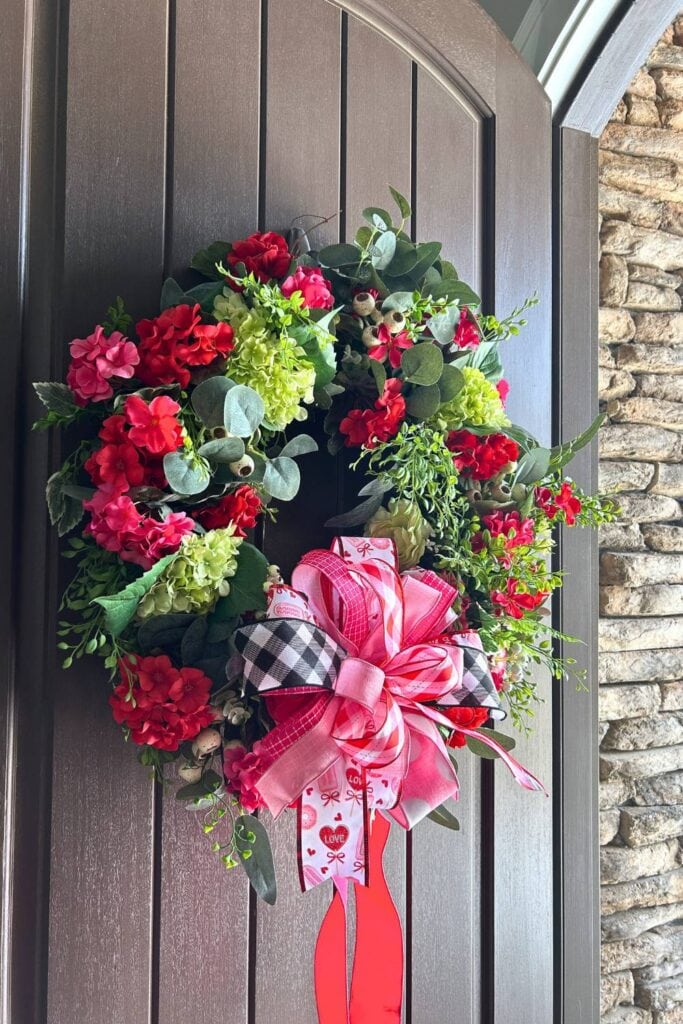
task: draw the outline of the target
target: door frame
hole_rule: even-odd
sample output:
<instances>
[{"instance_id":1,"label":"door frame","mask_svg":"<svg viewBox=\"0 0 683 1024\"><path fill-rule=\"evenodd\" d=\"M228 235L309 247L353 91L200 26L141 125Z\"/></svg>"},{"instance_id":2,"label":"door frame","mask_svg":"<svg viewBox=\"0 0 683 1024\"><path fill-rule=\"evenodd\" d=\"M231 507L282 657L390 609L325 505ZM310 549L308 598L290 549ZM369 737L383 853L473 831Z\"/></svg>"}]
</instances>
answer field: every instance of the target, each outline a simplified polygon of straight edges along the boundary
<instances>
[{"instance_id":1,"label":"door frame","mask_svg":"<svg viewBox=\"0 0 683 1024\"><path fill-rule=\"evenodd\" d=\"M576 76L553 120L554 362L554 428L556 441L577 435L598 413L598 139L625 91L655 43L680 10L680 0L633 0L623 5ZM555 606L557 628L588 640L585 648L566 650L588 671L589 693L575 691L570 684L556 690L554 713L554 844L556 868L555 1024L594 1024L599 1019L600 967L600 900L598 789L599 722L598 699L598 543L595 533L563 530L557 559L571 568ZM589 490L598 490L598 444L596 439L573 460L570 473ZM571 385L571 401L563 393L568 381Z\"/></svg>"}]
</instances>

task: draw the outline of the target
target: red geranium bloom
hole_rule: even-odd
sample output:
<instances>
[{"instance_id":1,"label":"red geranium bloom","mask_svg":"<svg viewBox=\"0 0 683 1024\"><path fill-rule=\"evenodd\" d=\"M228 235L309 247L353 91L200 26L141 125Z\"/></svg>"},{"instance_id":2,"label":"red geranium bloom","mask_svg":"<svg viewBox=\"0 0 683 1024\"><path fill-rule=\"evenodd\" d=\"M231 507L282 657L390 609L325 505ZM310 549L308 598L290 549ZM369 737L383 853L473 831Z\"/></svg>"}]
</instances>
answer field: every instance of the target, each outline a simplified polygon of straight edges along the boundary
<instances>
[{"instance_id":1,"label":"red geranium bloom","mask_svg":"<svg viewBox=\"0 0 683 1024\"><path fill-rule=\"evenodd\" d=\"M253 273L259 281L265 283L270 280L284 277L288 272L292 257L284 237L274 232L256 232L245 239L233 243L231 250L227 257L228 264L233 272L237 271L238 264L243 264L247 273Z\"/></svg>"},{"instance_id":2,"label":"red geranium bloom","mask_svg":"<svg viewBox=\"0 0 683 1024\"><path fill-rule=\"evenodd\" d=\"M126 426L127 427L125 416L121 415L112 415L104 420L101 428L98 434L99 438L108 443L117 444L121 444L127 440Z\"/></svg>"},{"instance_id":3,"label":"red geranium bloom","mask_svg":"<svg viewBox=\"0 0 683 1024\"><path fill-rule=\"evenodd\" d=\"M262 502L256 491L248 485L242 485L232 492L224 496L217 504L200 509L193 513L193 518L207 530L227 527L231 522L235 527L235 536L246 537L246 530L254 527L258 517L262 510Z\"/></svg>"},{"instance_id":4,"label":"red geranium bloom","mask_svg":"<svg viewBox=\"0 0 683 1024\"><path fill-rule=\"evenodd\" d=\"M178 357L180 361L190 366L210 365L216 358L224 358L230 354L234 347L234 333L232 328L229 324L222 322L216 325L200 325L194 326L190 342L178 344L177 349Z\"/></svg>"},{"instance_id":5,"label":"red geranium bloom","mask_svg":"<svg viewBox=\"0 0 683 1024\"><path fill-rule=\"evenodd\" d=\"M143 383L149 386L179 384L183 387L187 387L190 381L190 372L184 364L178 346L189 341L195 328L201 323L201 312L198 303L194 307L184 304L165 309L157 318L141 320L135 327L140 339L139 349L140 361L138 376Z\"/></svg>"},{"instance_id":6,"label":"red geranium bloom","mask_svg":"<svg viewBox=\"0 0 683 1024\"><path fill-rule=\"evenodd\" d=\"M521 519L519 512L515 511L505 513L497 511L483 517L481 521L493 536L505 536L505 548L509 550L522 545L528 546L534 542L534 525L533 520L529 518Z\"/></svg>"},{"instance_id":7,"label":"red geranium bloom","mask_svg":"<svg viewBox=\"0 0 683 1024\"><path fill-rule=\"evenodd\" d=\"M400 366L403 351L413 346L413 342L405 330L392 335L386 325L382 323L377 326L376 335L380 343L372 347L368 352L369 357L383 362L388 358L391 366L396 369Z\"/></svg>"},{"instance_id":8,"label":"red geranium bloom","mask_svg":"<svg viewBox=\"0 0 683 1024\"><path fill-rule=\"evenodd\" d=\"M452 748L464 747L466 743L466 735L457 731L457 726L462 726L469 729L476 729L485 724L489 716L488 709L481 707L474 707L459 706L440 710L456 727L447 741L447 745Z\"/></svg>"},{"instance_id":9,"label":"red geranium bloom","mask_svg":"<svg viewBox=\"0 0 683 1024\"><path fill-rule=\"evenodd\" d=\"M465 430L450 431L446 439L446 444L450 451L454 453L454 464L458 471L477 480L487 480L492 478L506 465L517 460L519 453L519 447L515 441L500 433L479 436Z\"/></svg>"},{"instance_id":10,"label":"red geranium bloom","mask_svg":"<svg viewBox=\"0 0 683 1024\"><path fill-rule=\"evenodd\" d=\"M158 657L137 657L135 663L122 662L120 668L121 680L109 700L115 720L129 729L133 742L167 750L176 750L182 742L194 739L200 731L214 722L214 713L208 702L212 681L198 669L177 669L166 655Z\"/></svg>"},{"instance_id":11,"label":"red geranium bloom","mask_svg":"<svg viewBox=\"0 0 683 1024\"><path fill-rule=\"evenodd\" d=\"M508 578L505 592L495 591L491 594L491 600L499 611L507 614L516 619L521 619L526 611L530 611L539 607L548 596L549 592L540 590L534 594L519 591L519 581L513 578Z\"/></svg>"},{"instance_id":12,"label":"red geranium bloom","mask_svg":"<svg viewBox=\"0 0 683 1024\"><path fill-rule=\"evenodd\" d=\"M137 451L131 443L125 441L119 444L106 444L87 461L86 468L96 485L108 485L112 492L123 493L131 487L141 485L144 479L144 470Z\"/></svg>"},{"instance_id":13,"label":"red geranium bloom","mask_svg":"<svg viewBox=\"0 0 683 1024\"><path fill-rule=\"evenodd\" d=\"M469 310L465 305L460 312L460 318L455 330L453 338L453 344L457 347L461 349L475 348L479 346L481 339L477 326L469 316Z\"/></svg>"},{"instance_id":14,"label":"red geranium bloom","mask_svg":"<svg viewBox=\"0 0 683 1024\"><path fill-rule=\"evenodd\" d=\"M398 378L391 378L386 381L382 395L375 401L374 409L352 410L342 421L339 428L341 433L345 435L345 446L363 445L371 450L379 443L386 441L395 436L406 415L405 400L401 392L402 384Z\"/></svg>"},{"instance_id":15,"label":"red geranium bloom","mask_svg":"<svg viewBox=\"0 0 683 1024\"><path fill-rule=\"evenodd\" d=\"M319 267L301 266L296 269L295 273L287 277L281 285L281 290L285 297L289 297L296 291L300 292L303 298L304 308L332 310L334 303L334 297L331 284L323 275Z\"/></svg>"},{"instance_id":16,"label":"red geranium bloom","mask_svg":"<svg viewBox=\"0 0 683 1024\"><path fill-rule=\"evenodd\" d=\"M92 536L97 544L106 550L117 553L121 559L139 565L146 570L162 557L178 550L184 536L193 531L194 523L185 513L172 513L162 522L140 513L128 495L118 495L100 487L90 501L83 503L84 510L91 513L91 520L83 532Z\"/></svg>"},{"instance_id":17,"label":"red geranium bloom","mask_svg":"<svg viewBox=\"0 0 683 1024\"><path fill-rule=\"evenodd\" d=\"M127 400L125 406L125 416L131 427L128 437L136 446L145 450L154 455L159 455L175 451L182 442L182 426L174 415L180 411L180 406L169 397L164 395L155 397L148 405L138 395L131 395Z\"/></svg>"},{"instance_id":18,"label":"red geranium bloom","mask_svg":"<svg viewBox=\"0 0 683 1024\"><path fill-rule=\"evenodd\" d=\"M245 747L237 743L233 746L226 746L224 750L224 775L228 789L237 796L243 809L248 813L252 813L261 807L265 806L255 786L262 772L261 761L259 756L260 744L257 740L250 752Z\"/></svg>"},{"instance_id":19,"label":"red geranium bloom","mask_svg":"<svg viewBox=\"0 0 683 1024\"><path fill-rule=\"evenodd\" d=\"M556 494L549 487L536 487L535 492L535 505L544 512L548 519L553 520L559 512L564 512L565 523L570 526L574 525L576 518L582 508L582 502L575 496L571 482L565 480Z\"/></svg>"}]
</instances>

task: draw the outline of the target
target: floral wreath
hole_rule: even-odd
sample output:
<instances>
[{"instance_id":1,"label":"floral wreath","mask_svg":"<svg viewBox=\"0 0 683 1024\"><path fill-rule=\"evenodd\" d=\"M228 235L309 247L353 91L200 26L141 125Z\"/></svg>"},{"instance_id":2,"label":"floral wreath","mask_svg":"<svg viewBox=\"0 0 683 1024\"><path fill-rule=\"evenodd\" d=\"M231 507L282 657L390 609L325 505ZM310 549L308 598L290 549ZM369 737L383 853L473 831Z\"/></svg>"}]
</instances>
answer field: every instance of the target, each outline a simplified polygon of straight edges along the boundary
<instances>
[{"instance_id":1,"label":"floral wreath","mask_svg":"<svg viewBox=\"0 0 683 1024\"><path fill-rule=\"evenodd\" d=\"M47 507L76 567L62 600L58 634L66 668L83 655L100 654L116 682L109 700L115 720L159 779L167 780L169 762L177 763L178 798L200 814L203 829L227 868L242 864L259 896L275 902L275 872L261 809L298 808L298 855L303 889L332 877L344 908L349 880L355 881L359 933L390 944L391 915L375 919L362 893L385 886L380 857L390 819L408 830L426 816L451 829L459 826L445 802L459 793L453 748L502 759L526 789L543 787L509 755L515 740L492 727L507 716L523 730L538 700L534 665L545 665L558 680L576 670L554 654L558 635L545 618L545 603L563 579L550 565L555 524L595 526L615 516L611 502L585 494L562 471L573 455L595 435L599 419L575 440L548 450L508 418L500 346L524 326L530 298L503 320L482 313L479 298L442 256L440 242L414 243L404 229L411 208L394 188L398 224L383 208L368 208L354 241L309 252L305 234L257 233L237 242L216 242L194 256L190 267L205 279L186 291L171 278L163 284L159 314L133 324L120 297L89 336L71 341L67 382L34 385L47 411L37 427L77 427L78 442L47 485ZM357 507L327 523L338 534L329 549L304 555L287 585L252 540L261 520L282 515L301 485L298 460L319 446L298 424L323 420L330 457L349 451L365 480ZM344 943L334 902L319 939L316 974L320 1012L346 998L345 978L327 976ZM393 983L397 1006L401 989L399 931Z\"/></svg>"}]
</instances>

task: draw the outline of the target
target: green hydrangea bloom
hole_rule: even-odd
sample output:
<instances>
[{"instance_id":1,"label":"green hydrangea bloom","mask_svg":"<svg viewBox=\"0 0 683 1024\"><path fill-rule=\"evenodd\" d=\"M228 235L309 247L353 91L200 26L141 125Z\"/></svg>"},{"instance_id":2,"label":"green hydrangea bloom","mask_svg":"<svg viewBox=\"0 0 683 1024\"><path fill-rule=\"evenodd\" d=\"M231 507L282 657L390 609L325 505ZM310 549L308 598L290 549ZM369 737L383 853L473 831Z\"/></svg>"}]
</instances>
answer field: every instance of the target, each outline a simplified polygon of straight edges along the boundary
<instances>
[{"instance_id":1,"label":"green hydrangea bloom","mask_svg":"<svg viewBox=\"0 0 683 1024\"><path fill-rule=\"evenodd\" d=\"M472 367L465 367L461 370L465 379L463 388L449 401L441 406L436 418L440 427L450 430L459 429L465 425L476 427L488 426L500 428L509 424L509 420L505 414L504 407L495 385L489 381L480 369Z\"/></svg>"},{"instance_id":2,"label":"green hydrangea bloom","mask_svg":"<svg viewBox=\"0 0 683 1024\"><path fill-rule=\"evenodd\" d=\"M235 575L237 568L237 557L242 538L234 536L235 525L231 524L227 527L212 530L203 535L191 534L184 537L177 555L168 565L139 604L136 614L140 620L159 615L180 612L206 613L211 611L219 597L228 595L230 588L229 578Z\"/></svg>"},{"instance_id":3,"label":"green hydrangea bloom","mask_svg":"<svg viewBox=\"0 0 683 1024\"><path fill-rule=\"evenodd\" d=\"M264 426L268 429L282 431L293 421L305 419L307 414L300 404L313 402L313 389L315 381L315 370L302 347L284 333L279 334L271 329L266 312L257 306L249 308L239 294L227 289L214 300L214 317L229 322L235 333L235 347L230 357L228 371L231 380L254 389L261 397L265 406Z\"/></svg>"}]
</instances>

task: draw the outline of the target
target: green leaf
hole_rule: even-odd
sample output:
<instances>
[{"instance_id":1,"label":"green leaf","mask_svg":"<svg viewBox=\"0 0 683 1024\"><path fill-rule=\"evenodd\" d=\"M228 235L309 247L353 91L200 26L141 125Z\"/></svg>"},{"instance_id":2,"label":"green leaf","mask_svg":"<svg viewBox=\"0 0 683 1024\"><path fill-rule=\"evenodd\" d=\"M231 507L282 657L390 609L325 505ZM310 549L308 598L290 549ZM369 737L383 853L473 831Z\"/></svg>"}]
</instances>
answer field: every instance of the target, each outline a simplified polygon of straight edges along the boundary
<instances>
[{"instance_id":1,"label":"green leaf","mask_svg":"<svg viewBox=\"0 0 683 1024\"><path fill-rule=\"evenodd\" d=\"M413 306L414 300L414 293L410 291L397 291L387 296L382 302L381 306L383 312L394 310L404 312Z\"/></svg>"},{"instance_id":2,"label":"green leaf","mask_svg":"<svg viewBox=\"0 0 683 1024\"><path fill-rule=\"evenodd\" d=\"M228 432L239 437L250 437L256 431L263 421L265 410L263 401L259 394L251 388L243 385L236 385L230 389L226 395L224 406L224 425Z\"/></svg>"},{"instance_id":3,"label":"green leaf","mask_svg":"<svg viewBox=\"0 0 683 1024\"><path fill-rule=\"evenodd\" d=\"M460 831L460 826L458 819L446 808L444 803L426 815L428 818L441 826L454 831Z\"/></svg>"},{"instance_id":4,"label":"green leaf","mask_svg":"<svg viewBox=\"0 0 683 1024\"><path fill-rule=\"evenodd\" d=\"M138 629L137 637L139 646L144 653L157 648L167 648L179 644L188 628L194 621L196 616L190 613L171 613L165 615L157 616L144 620Z\"/></svg>"},{"instance_id":5,"label":"green leaf","mask_svg":"<svg viewBox=\"0 0 683 1024\"><path fill-rule=\"evenodd\" d=\"M429 292L433 299L446 299L451 302L456 301L462 306L477 307L481 304L481 299L470 287L463 282L450 278L440 280L442 281L429 287Z\"/></svg>"},{"instance_id":6,"label":"green leaf","mask_svg":"<svg viewBox=\"0 0 683 1024\"><path fill-rule=\"evenodd\" d=\"M429 267L433 265L438 258L442 248L442 244L438 242L430 242L417 244L417 261L415 265L411 270L411 276L417 282L423 277Z\"/></svg>"},{"instance_id":7,"label":"green leaf","mask_svg":"<svg viewBox=\"0 0 683 1024\"><path fill-rule=\"evenodd\" d=\"M137 579L129 584L117 594L96 598L91 603L98 604L105 610L105 627L112 637L119 637L132 620L140 602L166 568L175 559L175 553L162 558L149 570Z\"/></svg>"},{"instance_id":8,"label":"green leaf","mask_svg":"<svg viewBox=\"0 0 683 1024\"><path fill-rule=\"evenodd\" d=\"M243 867L256 894L271 906L275 903L277 891L274 865L272 852L267 831L254 815L246 814L240 816L235 820L234 831L234 840L239 860ZM245 853L251 854L245 857Z\"/></svg>"},{"instance_id":9,"label":"green leaf","mask_svg":"<svg viewBox=\"0 0 683 1024\"><path fill-rule=\"evenodd\" d=\"M75 403L73 393L67 385L60 382L35 382L33 387L40 400L47 409L60 415L69 416L77 412L79 408Z\"/></svg>"},{"instance_id":10,"label":"green leaf","mask_svg":"<svg viewBox=\"0 0 683 1024\"><path fill-rule=\"evenodd\" d=\"M465 364L479 369L491 382L497 382L503 375L503 369L499 353L499 342L482 342L479 346L469 352Z\"/></svg>"},{"instance_id":11,"label":"green leaf","mask_svg":"<svg viewBox=\"0 0 683 1024\"><path fill-rule=\"evenodd\" d=\"M354 527L365 524L380 507L383 499L382 494L378 494L370 497L350 511L338 515L331 518L325 522L325 527L333 529Z\"/></svg>"},{"instance_id":12,"label":"green leaf","mask_svg":"<svg viewBox=\"0 0 683 1024\"><path fill-rule=\"evenodd\" d=\"M409 274L417 264L419 259L417 247L414 243L398 238L395 253L389 269L391 278L402 277Z\"/></svg>"},{"instance_id":13,"label":"green leaf","mask_svg":"<svg viewBox=\"0 0 683 1024\"><path fill-rule=\"evenodd\" d=\"M436 384L440 378L444 367L443 355L438 347L428 341L414 345L403 352L401 363L401 369L406 381L426 387Z\"/></svg>"},{"instance_id":14,"label":"green leaf","mask_svg":"<svg viewBox=\"0 0 683 1024\"><path fill-rule=\"evenodd\" d=\"M289 328L288 332L289 336L294 338L304 350L308 359L313 365L315 372L315 387L324 387L333 381L337 371L336 358L334 344L330 342L321 341L318 332L314 333L310 328L302 326L295 328ZM327 324L322 320L317 323L318 331L327 330Z\"/></svg>"},{"instance_id":15,"label":"green leaf","mask_svg":"<svg viewBox=\"0 0 683 1024\"><path fill-rule=\"evenodd\" d=\"M367 496L382 495L393 489L393 483L391 479L387 477L380 476L373 478L359 490L359 496Z\"/></svg>"},{"instance_id":16,"label":"green leaf","mask_svg":"<svg viewBox=\"0 0 683 1024\"><path fill-rule=\"evenodd\" d=\"M539 446L537 440L524 428L514 424L510 424L501 429L504 434L514 440L521 446L524 451L528 451Z\"/></svg>"},{"instance_id":17,"label":"green leaf","mask_svg":"<svg viewBox=\"0 0 683 1024\"><path fill-rule=\"evenodd\" d=\"M176 281L172 278L168 278L163 282L160 300L160 310L165 310L171 307L186 303L186 297L184 291Z\"/></svg>"},{"instance_id":18,"label":"green leaf","mask_svg":"<svg viewBox=\"0 0 683 1024\"><path fill-rule=\"evenodd\" d=\"M377 359L369 358L369 369L374 379L378 394L380 397L383 393L387 377L386 370L382 362Z\"/></svg>"},{"instance_id":19,"label":"green leaf","mask_svg":"<svg viewBox=\"0 0 683 1024\"><path fill-rule=\"evenodd\" d=\"M193 495L198 494L205 490L210 482L211 476L208 466L205 460L194 453L181 450L168 453L163 457L163 470L169 485L174 492L180 495Z\"/></svg>"},{"instance_id":20,"label":"green leaf","mask_svg":"<svg viewBox=\"0 0 683 1024\"><path fill-rule=\"evenodd\" d=\"M452 344L456 328L460 315L460 308L456 305L452 305L447 307L444 311L433 316L427 321L426 326L437 341L446 348Z\"/></svg>"},{"instance_id":21,"label":"green leaf","mask_svg":"<svg viewBox=\"0 0 683 1024\"><path fill-rule=\"evenodd\" d=\"M212 621L223 621L238 617L247 612L266 610L266 599L264 588L268 571L268 560L257 548L243 540L238 552L238 560L236 573L230 580L230 590L227 596L219 600L212 616Z\"/></svg>"},{"instance_id":22,"label":"green leaf","mask_svg":"<svg viewBox=\"0 0 683 1024\"><path fill-rule=\"evenodd\" d=\"M71 485L67 478L63 476L61 470L49 476L46 486L46 499L50 520L53 526L57 526L58 536L64 536L79 523L83 515L82 499L71 496L67 490Z\"/></svg>"},{"instance_id":23,"label":"green leaf","mask_svg":"<svg viewBox=\"0 0 683 1024\"><path fill-rule=\"evenodd\" d=\"M405 197L393 187L389 185L389 189L393 199L398 207L403 219L408 219L411 215L411 208L409 203Z\"/></svg>"},{"instance_id":24,"label":"green leaf","mask_svg":"<svg viewBox=\"0 0 683 1024\"><path fill-rule=\"evenodd\" d=\"M333 268L358 264L360 257L360 250L354 245L345 243L343 244L336 244L325 247L318 252L318 257L323 266Z\"/></svg>"},{"instance_id":25,"label":"green leaf","mask_svg":"<svg viewBox=\"0 0 683 1024\"><path fill-rule=\"evenodd\" d=\"M300 485L300 471L295 461L288 457L279 456L274 459L268 461L266 465L263 480L263 488L274 498L286 501L292 500L298 492Z\"/></svg>"},{"instance_id":26,"label":"green leaf","mask_svg":"<svg viewBox=\"0 0 683 1024\"><path fill-rule=\"evenodd\" d=\"M385 232L392 227L392 220L388 212L382 208L376 207L367 207L362 212L363 218L381 231Z\"/></svg>"},{"instance_id":27,"label":"green leaf","mask_svg":"<svg viewBox=\"0 0 683 1024\"><path fill-rule=\"evenodd\" d=\"M603 413L598 416L585 431L570 441L555 447L551 450L551 457L550 464L552 468L559 469L563 467L572 460L574 456L594 438L603 422L606 414Z\"/></svg>"},{"instance_id":28,"label":"green leaf","mask_svg":"<svg viewBox=\"0 0 683 1024\"><path fill-rule=\"evenodd\" d=\"M181 645L181 657L183 666L192 666L202 658L208 631L208 624L206 616L198 615L185 632L182 638Z\"/></svg>"},{"instance_id":29,"label":"green leaf","mask_svg":"<svg viewBox=\"0 0 683 1024\"><path fill-rule=\"evenodd\" d=\"M543 447L536 447L524 454L518 464L513 483L532 484L544 478L548 472L550 463L551 452L547 449Z\"/></svg>"},{"instance_id":30,"label":"green leaf","mask_svg":"<svg viewBox=\"0 0 683 1024\"><path fill-rule=\"evenodd\" d=\"M299 434L288 441L285 445L280 453L280 457L287 457L292 458L314 452L318 451L319 447L317 443L310 435L304 434Z\"/></svg>"},{"instance_id":31,"label":"green leaf","mask_svg":"<svg viewBox=\"0 0 683 1024\"><path fill-rule=\"evenodd\" d=\"M447 363L443 366L443 371L438 383L442 403L446 403L456 396L463 388L465 380L463 373L458 368L451 364Z\"/></svg>"},{"instance_id":32,"label":"green leaf","mask_svg":"<svg viewBox=\"0 0 683 1024\"><path fill-rule=\"evenodd\" d=\"M516 746L516 740L512 737L492 729L487 729L486 732L490 736L497 742L507 751L513 750Z\"/></svg>"},{"instance_id":33,"label":"green leaf","mask_svg":"<svg viewBox=\"0 0 683 1024\"><path fill-rule=\"evenodd\" d=\"M384 270L390 264L396 250L397 240L395 234L389 231L385 231L376 238L372 244L370 250L370 256L373 267L378 271Z\"/></svg>"},{"instance_id":34,"label":"green leaf","mask_svg":"<svg viewBox=\"0 0 683 1024\"><path fill-rule=\"evenodd\" d=\"M190 300L193 303L198 303L204 312L209 313L213 312L215 298L223 292L224 284L223 279L218 283L202 283L192 288L184 294L186 301Z\"/></svg>"},{"instance_id":35,"label":"green leaf","mask_svg":"<svg viewBox=\"0 0 683 1024\"><path fill-rule=\"evenodd\" d=\"M196 783L192 783L181 787L175 792L175 798L180 801L193 800L218 793L222 786L222 781L219 775L213 770L207 770L203 775L200 781ZM197 810L203 809L195 805L190 809Z\"/></svg>"},{"instance_id":36,"label":"green leaf","mask_svg":"<svg viewBox=\"0 0 683 1024\"><path fill-rule=\"evenodd\" d=\"M243 439L236 437L229 438L221 438L209 441L203 444L198 450L198 454L213 463L224 464L229 464L240 459L244 455L245 449Z\"/></svg>"},{"instance_id":37,"label":"green leaf","mask_svg":"<svg viewBox=\"0 0 683 1024\"><path fill-rule=\"evenodd\" d=\"M433 416L438 410L441 403L441 394L439 386L436 384L426 387L420 386L416 386L412 392L406 397L406 409L409 414L419 420L427 420Z\"/></svg>"},{"instance_id":38,"label":"green leaf","mask_svg":"<svg viewBox=\"0 0 683 1024\"><path fill-rule=\"evenodd\" d=\"M373 234L373 230L370 226L362 225L357 231L355 237L355 242L363 249L365 249L371 240Z\"/></svg>"},{"instance_id":39,"label":"green leaf","mask_svg":"<svg viewBox=\"0 0 683 1024\"><path fill-rule=\"evenodd\" d=\"M441 258L439 262L442 277L444 281L459 281L459 276L454 264L445 259Z\"/></svg>"},{"instance_id":40,"label":"green leaf","mask_svg":"<svg viewBox=\"0 0 683 1024\"><path fill-rule=\"evenodd\" d=\"M493 749L480 740L470 736L466 736L466 743L469 750L477 756L487 759L497 759L500 755ZM501 745L504 749L509 750L513 749L515 745L514 739L503 734L498 733L493 730L486 730L486 734L490 736Z\"/></svg>"},{"instance_id":41,"label":"green leaf","mask_svg":"<svg viewBox=\"0 0 683 1024\"><path fill-rule=\"evenodd\" d=\"M215 376L207 378L193 390L191 402L194 410L205 426L212 428L224 426L224 418L225 400L228 392L236 386L233 381L223 376Z\"/></svg>"},{"instance_id":42,"label":"green leaf","mask_svg":"<svg viewBox=\"0 0 683 1024\"><path fill-rule=\"evenodd\" d=\"M231 248L231 243L220 241L215 241L210 246L203 250L198 251L192 258L190 266L201 273L206 277L217 280L223 280L222 275L216 270L216 264L224 260Z\"/></svg>"}]
</instances>

